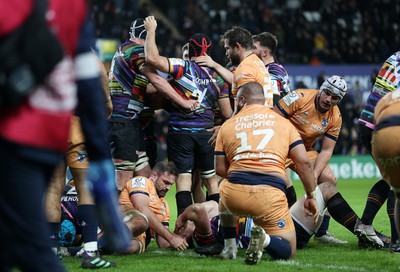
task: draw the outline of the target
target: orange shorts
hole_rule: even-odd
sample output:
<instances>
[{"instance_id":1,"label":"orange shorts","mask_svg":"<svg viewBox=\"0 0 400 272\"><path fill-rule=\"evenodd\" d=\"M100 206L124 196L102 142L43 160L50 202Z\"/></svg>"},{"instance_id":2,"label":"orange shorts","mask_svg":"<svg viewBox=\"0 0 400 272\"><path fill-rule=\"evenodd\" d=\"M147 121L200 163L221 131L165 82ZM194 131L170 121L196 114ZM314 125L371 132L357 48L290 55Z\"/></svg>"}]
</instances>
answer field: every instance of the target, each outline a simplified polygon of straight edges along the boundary
<instances>
[{"instance_id":1,"label":"orange shorts","mask_svg":"<svg viewBox=\"0 0 400 272\"><path fill-rule=\"evenodd\" d=\"M400 126L393 126L387 128L381 129L373 133L371 142L372 146L372 154L379 168L383 178L387 183L395 189L395 191L400 191L400 181L399 177L400 173L400 139L398 135L400 134Z\"/></svg>"},{"instance_id":2,"label":"orange shorts","mask_svg":"<svg viewBox=\"0 0 400 272\"><path fill-rule=\"evenodd\" d=\"M309 161L315 161L319 153L316 151L312 149L312 150L307 151L307 153ZM293 170L294 171L296 171L296 167L293 161L289 158L288 158L285 163L285 168L289 168Z\"/></svg>"},{"instance_id":3,"label":"orange shorts","mask_svg":"<svg viewBox=\"0 0 400 272\"><path fill-rule=\"evenodd\" d=\"M220 185L220 199L227 209L230 212L237 215L253 218L255 224L261 226L269 235L278 235L289 232L294 231L294 225L289 210L285 193L278 188L266 185L249 185L235 184L231 183L224 179Z\"/></svg>"},{"instance_id":4,"label":"orange shorts","mask_svg":"<svg viewBox=\"0 0 400 272\"><path fill-rule=\"evenodd\" d=\"M89 162L85 146L82 142L81 144L74 145L70 145L66 153L66 154L65 158L67 166L71 167L72 168L76 168L80 169L89 167Z\"/></svg>"}]
</instances>

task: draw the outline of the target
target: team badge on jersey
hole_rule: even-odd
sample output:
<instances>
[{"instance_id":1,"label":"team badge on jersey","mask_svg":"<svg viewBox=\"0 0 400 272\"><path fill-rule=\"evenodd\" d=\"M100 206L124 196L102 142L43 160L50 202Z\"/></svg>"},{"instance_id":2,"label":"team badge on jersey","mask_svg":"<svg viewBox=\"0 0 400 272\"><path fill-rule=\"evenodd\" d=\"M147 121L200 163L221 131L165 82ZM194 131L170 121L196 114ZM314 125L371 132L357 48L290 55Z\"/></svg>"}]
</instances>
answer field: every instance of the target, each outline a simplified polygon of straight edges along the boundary
<instances>
[{"instance_id":1,"label":"team badge on jersey","mask_svg":"<svg viewBox=\"0 0 400 272\"><path fill-rule=\"evenodd\" d=\"M145 178L141 177L137 178L135 178L131 180L131 186L133 187L146 188L146 185Z\"/></svg>"},{"instance_id":2,"label":"team badge on jersey","mask_svg":"<svg viewBox=\"0 0 400 272\"><path fill-rule=\"evenodd\" d=\"M80 162L83 162L85 160L86 156L86 152L79 152L77 156L77 160Z\"/></svg>"},{"instance_id":3,"label":"team badge on jersey","mask_svg":"<svg viewBox=\"0 0 400 272\"><path fill-rule=\"evenodd\" d=\"M279 220L277 225L278 225L279 228L282 229L284 228L286 224L284 219L280 219L282 220Z\"/></svg>"},{"instance_id":4,"label":"team badge on jersey","mask_svg":"<svg viewBox=\"0 0 400 272\"><path fill-rule=\"evenodd\" d=\"M286 105L289 106L299 99L299 97L297 93L296 92L292 92L288 94L282 98Z\"/></svg>"},{"instance_id":5,"label":"team badge on jersey","mask_svg":"<svg viewBox=\"0 0 400 272\"><path fill-rule=\"evenodd\" d=\"M326 127L328 124L328 119L323 119L322 122L322 127Z\"/></svg>"}]
</instances>

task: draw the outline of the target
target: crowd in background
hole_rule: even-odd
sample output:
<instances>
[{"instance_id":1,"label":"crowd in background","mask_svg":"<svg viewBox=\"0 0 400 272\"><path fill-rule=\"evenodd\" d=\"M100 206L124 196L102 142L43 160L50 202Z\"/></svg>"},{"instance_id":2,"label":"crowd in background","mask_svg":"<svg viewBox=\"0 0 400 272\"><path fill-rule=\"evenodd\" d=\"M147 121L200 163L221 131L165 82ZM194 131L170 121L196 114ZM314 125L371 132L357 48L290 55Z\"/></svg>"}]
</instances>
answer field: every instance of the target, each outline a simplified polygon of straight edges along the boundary
<instances>
[{"instance_id":1,"label":"crowd in background","mask_svg":"<svg viewBox=\"0 0 400 272\"><path fill-rule=\"evenodd\" d=\"M269 31L277 36L279 43L275 59L282 64L308 64L312 65L327 64L352 64L381 63L400 47L400 36L395 34L399 32L400 4L397 0L288 0L284 1L272 0L257 1L245 0L174 0L167 1L156 0L97 0L92 2L98 37L116 39L122 42L128 38L129 26L134 18L146 16L157 8L170 22L160 21L157 30L157 41L161 55L173 57L181 55L181 47L192 34L199 32L207 33L214 42L212 58L222 64L226 64L225 51L219 41L221 34L234 25L242 26L254 34L264 31ZM334 154L366 154L365 148L359 145L355 122L357 121L362 103L358 97L347 95L340 105L343 116L343 125L342 132ZM373 86L376 71L371 71L371 81ZM174 33L171 25L175 26L179 34Z\"/></svg>"}]
</instances>

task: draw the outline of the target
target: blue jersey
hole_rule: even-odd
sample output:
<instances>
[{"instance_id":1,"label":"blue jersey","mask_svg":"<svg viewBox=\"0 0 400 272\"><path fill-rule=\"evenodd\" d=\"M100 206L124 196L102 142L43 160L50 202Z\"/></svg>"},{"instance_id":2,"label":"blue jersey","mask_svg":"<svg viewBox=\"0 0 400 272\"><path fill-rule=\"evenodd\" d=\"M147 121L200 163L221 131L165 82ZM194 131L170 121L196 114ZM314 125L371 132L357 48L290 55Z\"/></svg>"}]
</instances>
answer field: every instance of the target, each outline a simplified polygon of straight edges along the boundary
<instances>
[{"instance_id":1,"label":"blue jersey","mask_svg":"<svg viewBox=\"0 0 400 272\"><path fill-rule=\"evenodd\" d=\"M214 70L207 67L201 67L196 62L174 58L169 58L169 73L173 78L171 84L176 91L184 98L198 100L199 104L198 108L193 112L185 112L178 106L172 103L168 110L170 114L169 123L169 130L174 131L202 132L214 126L214 113L215 105L219 98L221 93L226 89L228 89L228 85L222 80L220 78Z\"/></svg>"},{"instance_id":2,"label":"blue jersey","mask_svg":"<svg viewBox=\"0 0 400 272\"><path fill-rule=\"evenodd\" d=\"M289 77L287 72L282 65L279 64L275 62L274 62L267 64L266 67L270 75L271 82L272 86L272 88L278 90L273 92L275 93L279 92L281 97L283 97L288 94L291 90L290 89L289 83L290 83Z\"/></svg>"},{"instance_id":3,"label":"blue jersey","mask_svg":"<svg viewBox=\"0 0 400 272\"><path fill-rule=\"evenodd\" d=\"M144 107L144 97L146 92L146 88L149 81L146 77L140 74L140 70L146 65L144 53L144 48L142 45L138 45L130 41L127 41L119 47L112 60L110 71L110 79L109 84L110 94L113 106L112 118L139 119L139 115Z\"/></svg>"},{"instance_id":4,"label":"blue jersey","mask_svg":"<svg viewBox=\"0 0 400 272\"><path fill-rule=\"evenodd\" d=\"M386 94L400 88L400 51L398 51L391 55L385 62L380 70L375 83L365 105L362 110L358 122L363 125L373 130L374 126L373 121L374 114L374 110L379 100Z\"/></svg>"}]
</instances>

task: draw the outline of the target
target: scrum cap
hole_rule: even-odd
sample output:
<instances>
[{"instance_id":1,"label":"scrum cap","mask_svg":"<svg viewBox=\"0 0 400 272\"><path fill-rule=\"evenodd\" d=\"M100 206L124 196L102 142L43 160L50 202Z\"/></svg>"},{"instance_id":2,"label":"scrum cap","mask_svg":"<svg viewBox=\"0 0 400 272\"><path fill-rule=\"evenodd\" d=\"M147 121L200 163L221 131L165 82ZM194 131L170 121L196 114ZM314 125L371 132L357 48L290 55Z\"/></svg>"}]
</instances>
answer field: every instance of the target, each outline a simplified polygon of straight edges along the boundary
<instances>
[{"instance_id":1,"label":"scrum cap","mask_svg":"<svg viewBox=\"0 0 400 272\"><path fill-rule=\"evenodd\" d=\"M147 34L147 31L145 30L144 23L144 19L140 18L139 18L135 20L131 23L129 34L130 34L130 38L136 38L145 39Z\"/></svg>"},{"instance_id":2,"label":"scrum cap","mask_svg":"<svg viewBox=\"0 0 400 272\"><path fill-rule=\"evenodd\" d=\"M319 91L320 93L324 90L328 90L340 98L339 101L343 99L347 92L347 84L343 77L335 75L334 75L325 80L323 84L321 86Z\"/></svg>"},{"instance_id":3,"label":"scrum cap","mask_svg":"<svg viewBox=\"0 0 400 272\"><path fill-rule=\"evenodd\" d=\"M210 55L211 51L212 42L210 38L206 35L202 33L196 33L190 37L189 44L189 58L194 57L205 55L205 54Z\"/></svg>"}]
</instances>

